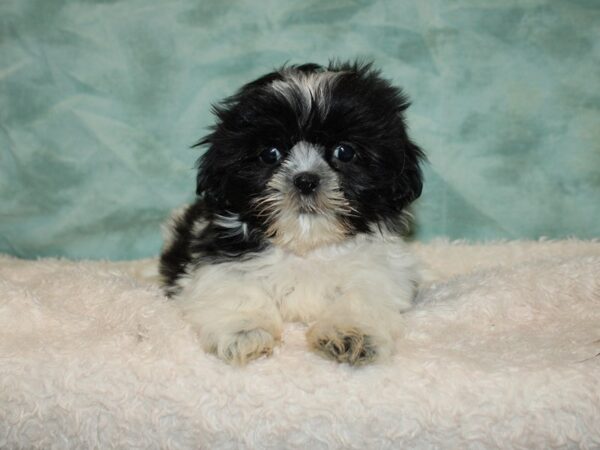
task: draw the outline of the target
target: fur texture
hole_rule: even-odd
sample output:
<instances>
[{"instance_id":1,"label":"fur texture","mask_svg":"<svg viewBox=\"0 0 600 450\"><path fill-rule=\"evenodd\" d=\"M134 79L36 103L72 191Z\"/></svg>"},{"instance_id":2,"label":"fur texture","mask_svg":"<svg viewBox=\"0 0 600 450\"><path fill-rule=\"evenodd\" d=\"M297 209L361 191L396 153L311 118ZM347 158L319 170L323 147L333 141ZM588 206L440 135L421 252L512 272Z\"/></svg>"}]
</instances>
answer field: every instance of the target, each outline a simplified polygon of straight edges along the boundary
<instances>
[{"instance_id":1,"label":"fur texture","mask_svg":"<svg viewBox=\"0 0 600 450\"><path fill-rule=\"evenodd\" d=\"M161 260L161 271L167 295L173 296L199 334L203 348L226 361L241 364L271 352L280 340L283 320L314 324L308 334L313 349L321 354L343 363L362 364L389 357L399 330L399 313L410 307L418 277L413 260L397 235L403 224L405 208L421 193L420 150L407 136L403 113L409 104L400 89L391 86L368 64L333 63L327 68L312 64L285 67L243 86L240 91L214 108L218 120L212 132L198 144L209 146L200 161L197 182L198 200L172 219Z\"/></svg>"},{"instance_id":2,"label":"fur texture","mask_svg":"<svg viewBox=\"0 0 600 450\"><path fill-rule=\"evenodd\" d=\"M121 262L88 262L47 259L30 262L0 255L0 448L162 448L185 449L212 448L318 449L413 448L589 448L600 448L600 243L570 240L555 242L515 242L480 245L440 242L410 246L430 270L431 282L423 285L414 308L404 314L405 332L389 362L355 369L322 359L308 349L305 324L284 324L281 345L274 348L271 358L262 358L240 370L232 369L199 348L196 333L164 297L156 280L156 260ZM345 359L357 354L345 352Z\"/></svg>"}]
</instances>

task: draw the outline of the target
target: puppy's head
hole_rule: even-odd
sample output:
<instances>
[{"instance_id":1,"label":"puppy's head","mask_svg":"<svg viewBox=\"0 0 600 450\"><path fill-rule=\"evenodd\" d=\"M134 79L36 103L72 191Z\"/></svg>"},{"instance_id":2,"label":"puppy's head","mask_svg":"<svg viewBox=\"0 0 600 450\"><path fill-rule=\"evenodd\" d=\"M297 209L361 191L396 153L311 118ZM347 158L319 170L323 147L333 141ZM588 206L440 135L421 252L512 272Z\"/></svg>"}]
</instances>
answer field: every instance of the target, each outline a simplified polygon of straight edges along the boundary
<instances>
[{"instance_id":1,"label":"puppy's head","mask_svg":"<svg viewBox=\"0 0 600 450\"><path fill-rule=\"evenodd\" d=\"M326 68L313 64L285 67L249 83L214 108L218 120L212 132L198 144L209 146L199 162L197 193L203 196L208 207L217 214L235 216L235 223L257 227L275 244L300 253L322 245L337 242L358 233L367 233L383 225L390 229L398 225L403 209L421 194L422 183L419 163L423 156L422 152L407 136L403 113L409 105L401 90L389 84L368 64L335 63Z\"/></svg>"}]
</instances>

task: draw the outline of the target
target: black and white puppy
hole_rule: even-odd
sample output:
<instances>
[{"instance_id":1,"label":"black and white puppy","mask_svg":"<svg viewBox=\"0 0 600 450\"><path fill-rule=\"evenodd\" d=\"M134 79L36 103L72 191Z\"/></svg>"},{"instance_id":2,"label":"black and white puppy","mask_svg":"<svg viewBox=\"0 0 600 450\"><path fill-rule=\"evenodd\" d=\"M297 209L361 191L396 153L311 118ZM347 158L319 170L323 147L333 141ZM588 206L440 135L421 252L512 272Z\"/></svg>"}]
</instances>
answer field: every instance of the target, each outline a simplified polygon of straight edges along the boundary
<instances>
[{"instance_id":1,"label":"black and white puppy","mask_svg":"<svg viewBox=\"0 0 600 450\"><path fill-rule=\"evenodd\" d=\"M408 137L403 114L409 103L401 91L379 76L369 63L332 63L327 67L311 64L284 67L245 85L235 94L213 108L218 120L212 130L198 145L209 147L200 159L197 180L197 200L175 213L171 220L159 266L166 293L173 298L198 333L203 349L230 363L243 364L262 355L269 355L280 340L283 321L299 321L310 325L307 334L309 346L326 357L351 364L363 364L390 356L399 330L399 313L411 305L417 280L415 264L398 234L404 224L404 208L421 194L422 180L419 164L424 154Z\"/></svg>"}]
</instances>

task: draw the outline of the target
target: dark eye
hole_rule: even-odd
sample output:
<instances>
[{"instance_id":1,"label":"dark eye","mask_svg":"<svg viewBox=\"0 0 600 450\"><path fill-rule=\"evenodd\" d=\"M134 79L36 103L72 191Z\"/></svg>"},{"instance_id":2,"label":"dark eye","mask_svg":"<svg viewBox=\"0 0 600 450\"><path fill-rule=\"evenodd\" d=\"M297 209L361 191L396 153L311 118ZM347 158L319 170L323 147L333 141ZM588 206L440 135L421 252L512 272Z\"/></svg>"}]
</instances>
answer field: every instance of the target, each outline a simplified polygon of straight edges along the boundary
<instances>
[{"instance_id":1,"label":"dark eye","mask_svg":"<svg viewBox=\"0 0 600 450\"><path fill-rule=\"evenodd\" d=\"M333 157L337 159L342 162L348 162L352 160L355 156L355 152L353 148L345 144L336 146L333 152Z\"/></svg>"},{"instance_id":2,"label":"dark eye","mask_svg":"<svg viewBox=\"0 0 600 450\"><path fill-rule=\"evenodd\" d=\"M280 160L282 155L280 151L276 148L275 147L271 147L261 152L259 156L261 160L262 161L266 164L267 164L271 165L276 163Z\"/></svg>"}]
</instances>

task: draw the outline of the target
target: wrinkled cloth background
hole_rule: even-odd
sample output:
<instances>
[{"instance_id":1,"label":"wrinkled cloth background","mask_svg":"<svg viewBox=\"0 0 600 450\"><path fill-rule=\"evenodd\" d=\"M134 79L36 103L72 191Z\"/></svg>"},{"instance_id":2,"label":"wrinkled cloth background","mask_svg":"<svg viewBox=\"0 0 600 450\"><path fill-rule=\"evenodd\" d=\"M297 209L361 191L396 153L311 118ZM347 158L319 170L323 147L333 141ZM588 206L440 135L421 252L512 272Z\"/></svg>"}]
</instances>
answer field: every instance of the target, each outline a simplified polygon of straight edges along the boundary
<instances>
[{"instance_id":1,"label":"wrinkled cloth background","mask_svg":"<svg viewBox=\"0 0 600 450\"><path fill-rule=\"evenodd\" d=\"M210 104L231 93L243 83L285 62L327 62L329 58L372 58L387 77L403 86L414 102L407 115L414 139L429 153L424 195L416 206L416 237L425 241L439 235L467 239L561 237L590 238L600 236L600 2L593 0L552 1L422 0L418 2L379 0L291 1L157 0L107 1L3 0L0 4L0 251L22 257L49 256L126 259L156 255L161 243L159 227L170 209L192 198L195 178L193 167L200 150L188 148L202 136L211 122Z\"/></svg>"}]
</instances>

